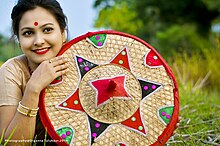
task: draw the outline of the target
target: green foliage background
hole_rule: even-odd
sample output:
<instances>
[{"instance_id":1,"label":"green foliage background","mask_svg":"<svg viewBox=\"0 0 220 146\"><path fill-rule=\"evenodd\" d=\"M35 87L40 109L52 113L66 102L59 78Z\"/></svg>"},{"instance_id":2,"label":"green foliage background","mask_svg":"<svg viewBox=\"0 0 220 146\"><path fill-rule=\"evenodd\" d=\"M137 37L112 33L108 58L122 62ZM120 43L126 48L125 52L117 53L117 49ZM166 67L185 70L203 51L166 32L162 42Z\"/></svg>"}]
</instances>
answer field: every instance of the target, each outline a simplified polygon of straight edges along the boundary
<instances>
[{"instance_id":1,"label":"green foliage background","mask_svg":"<svg viewBox=\"0 0 220 146\"><path fill-rule=\"evenodd\" d=\"M7 60L12 57L22 54L22 52L20 48L19 49L18 45L14 39L10 39L5 37L0 34L0 65Z\"/></svg>"},{"instance_id":2,"label":"green foliage background","mask_svg":"<svg viewBox=\"0 0 220 146\"><path fill-rule=\"evenodd\" d=\"M219 92L220 88L218 80L218 73L220 68L218 63L220 40L220 28L217 33L212 31L212 26L219 25L220 27L220 2L213 0L174 0L172 1L160 0L95 0L94 7L99 12L99 14L94 24L97 28L112 29L135 35L141 38L153 46L168 62L173 69L172 63L179 67L184 64L185 67L180 69L178 74L182 74L188 70L187 78L189 78L189 82L196 82L196 80L201 80L208 75L206 80L204 81L203 87L209 90L215 89Z\"/></svg>"}]
</instances>

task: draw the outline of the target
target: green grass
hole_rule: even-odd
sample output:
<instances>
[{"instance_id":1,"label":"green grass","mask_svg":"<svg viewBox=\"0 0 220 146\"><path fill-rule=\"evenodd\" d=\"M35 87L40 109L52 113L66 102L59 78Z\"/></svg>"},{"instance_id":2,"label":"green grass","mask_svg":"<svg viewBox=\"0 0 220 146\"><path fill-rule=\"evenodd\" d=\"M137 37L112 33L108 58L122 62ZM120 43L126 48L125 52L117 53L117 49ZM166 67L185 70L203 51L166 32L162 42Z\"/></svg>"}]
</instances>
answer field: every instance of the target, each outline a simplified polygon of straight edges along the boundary
<instances>
[{"instance_id":1,"label":"green grass","mask_svg":"<svg viewBox=\"0 0 220 146\"><path fill-rule=\"evenodd\" d=\"M8 140L10 140L14 133L16 129L15 127L10 134L8 138ZM3 138L5 130L4 129L0 139L0 146L3 142ZM6 146L9 141L5 141L7 142L4 142L3 146Z\"/></svg>"},{"instance_id":2,"label":"green grass","mask_svg":"<svg viewBox=\"0 0 220 146\"><path fill-rule=\"evenodd\" d=\"M180 103L180 116L182 117L179 128L176 130L176 134L170 138L166 145L171 146L173 145L178 146L186 145L187 146L220 145L220 94L219 75L220 67L217 59L220 55L220 51L216 48L217 49L205 50L201 53L197 53L190 57L185 54L177 55L173 63L172 67L175 75L177 79L179 85Z\"/></svg>"},{"instance_id":3,"label":"green grass","mask_svg":"<svg viewBox=\"0 0 220 146\"><path fill-rule=\"evenodd\" d=\"M181 104L180 112L180 116L182 117L179 128L176 130L176 134L172 137L168 143L168 145L182 145L197 146L206 145L210 143L214 145L220 144L220 96L218 92L214 91L212 92L214 93L207 93L204 91L198 91L193 93L189 93L184 90L180 89L180 106Z\"/></svg>"},{"instance_id":4,"label":"green grass","mask_svg":"<svg viewBox=\"0 0 220 146\"><path fill-rule=\"evenodd\" d=\"M220 53L220 44L219 42L219 46L215 48L208 49L204 49L199 52L194 52L193 55L187 55L187 53L177 54L172 59L169 59L169 63L172 67L178 79L179 83L180 83L185 86L189 86L186 88L194 88L192 89L199 88L204 88L201 90L216 90L220 91L220 84L219 79L220 65L219 61Z\"/></svg>"}]
</instances>

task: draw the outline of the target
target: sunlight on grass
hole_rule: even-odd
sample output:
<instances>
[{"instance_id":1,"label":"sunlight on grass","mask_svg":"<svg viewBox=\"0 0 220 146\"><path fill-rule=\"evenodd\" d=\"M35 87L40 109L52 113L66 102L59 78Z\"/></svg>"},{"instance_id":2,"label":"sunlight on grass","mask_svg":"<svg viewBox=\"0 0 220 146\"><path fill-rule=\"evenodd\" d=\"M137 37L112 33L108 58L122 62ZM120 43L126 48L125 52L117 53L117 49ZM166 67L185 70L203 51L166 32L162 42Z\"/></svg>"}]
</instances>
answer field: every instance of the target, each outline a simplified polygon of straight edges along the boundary
<instances>
[{"instance_id":1,"label":"sunlight on grass","mask_svg":"<svg viewBox=\"0 0 220 146\"><path fill-rule=\"evenodd\" d=\"M0 138L0 144L4 143L3 142L3 138L5 131L4 129Z\"/></svg>"},{"instance_id":2,"label":"sunlight on grass","mask_svg":"<svg viewBox=\"0 0 220 146\"><path fill-rule=\"evenodd\" d=\"M14 128L8 137L8 139L4 142L3 146L6 146L7 144L11 139L11 138L13 135L16 129L17 128ZM5 130L4 130L1 136L0 143L1 145L3 143L3 139Z\"/></svg>"},{"instance_id":3,"label":"sunlight on grass","mask_svg":"<svg viewBox=\"0 0 220 146\"><path fill-rule=\"evenodd\" d=\"M171 137L169 141L166 145L168 146L173 145L177 146L188 145L190 146L217 145L220 143L220 137L219 139L220 131L220 94L219 90L220 84L218 81L220 66L217 60L220 55L220 51L216 51L220 48L216 48L214 49L205 49L200 53L194 54L194 56L188 56L185 54L178 54L174 60L172 67L175 75L179 84L180 102L180 116L182 117L179 128L177 130L175 136Z\"/></svg>"}]
</instances>

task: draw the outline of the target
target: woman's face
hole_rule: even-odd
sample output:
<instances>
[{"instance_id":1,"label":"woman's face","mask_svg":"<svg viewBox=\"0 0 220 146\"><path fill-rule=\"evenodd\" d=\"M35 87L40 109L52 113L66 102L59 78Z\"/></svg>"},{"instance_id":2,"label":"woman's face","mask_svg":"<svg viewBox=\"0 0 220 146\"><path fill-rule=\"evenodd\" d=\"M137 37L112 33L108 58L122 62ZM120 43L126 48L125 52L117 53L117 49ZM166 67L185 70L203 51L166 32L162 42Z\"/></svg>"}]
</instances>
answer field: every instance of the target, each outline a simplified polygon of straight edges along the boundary
<instances>
[{"instance_id":1,"label":"woman's face","mask_svg":"<svg viewBox=\"0 0 220 146\"><path fill-rule=\"evenodd\" d=\"M27 57L31 68L34 69L42 62L56 56L60 50L61 49L64 36L64 31L61 30L59 24L55 18L50 12L45 9L41 7L37 7L37 8L28 11L24 13L20 21L19 26L19 39L20 46L23 52Z\"/></svg>"}]
</instances>

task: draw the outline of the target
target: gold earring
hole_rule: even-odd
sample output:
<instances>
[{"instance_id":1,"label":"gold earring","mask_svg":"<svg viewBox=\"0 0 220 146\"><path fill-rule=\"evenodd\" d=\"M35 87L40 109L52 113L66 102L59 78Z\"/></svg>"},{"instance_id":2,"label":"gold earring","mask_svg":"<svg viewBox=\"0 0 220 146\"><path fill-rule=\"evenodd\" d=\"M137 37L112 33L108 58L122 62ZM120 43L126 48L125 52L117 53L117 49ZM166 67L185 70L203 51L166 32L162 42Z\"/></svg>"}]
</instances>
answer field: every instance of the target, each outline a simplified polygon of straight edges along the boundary
<instances>
[{"instance_id":1,"label":"gold earring","mask_svg":"<svg viewBox=\"0 0 220 146\"><path fill-rule=\"evenodd\" d=\"M18 43L18 47L21 48L21 46L19 42Z\"/></svg>"},{"instance_id":2,"label":"gold earring","mask_svg":"<svg viewBox=\"0 0 220 146\"><path fill-rule=\"evenodd\" d=\"M62 34L62 39L64 41L62 41L64 45L66 43L66 39L65 30Z\"/></svg>"}]
</instances>

